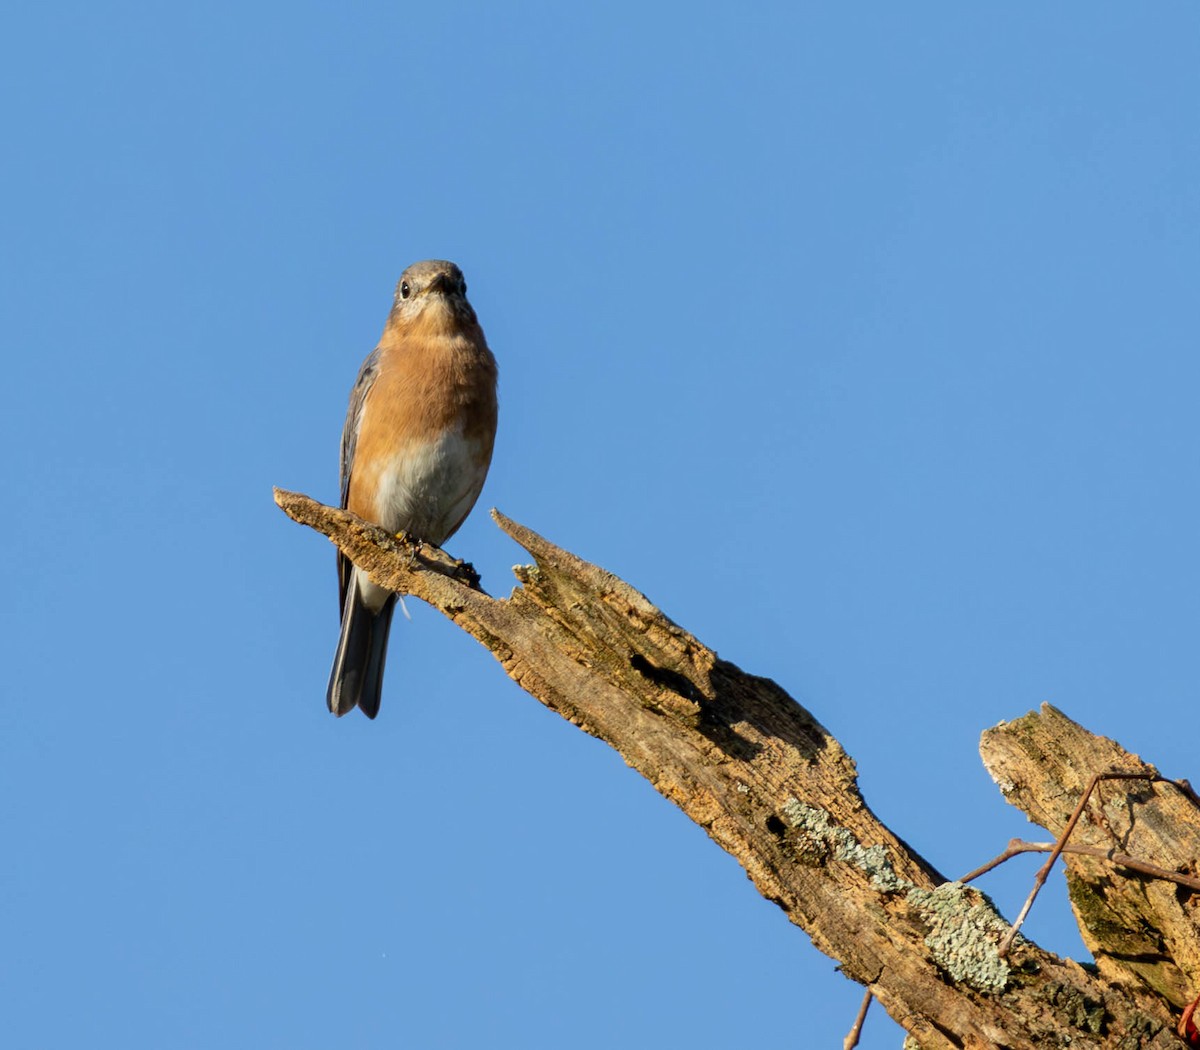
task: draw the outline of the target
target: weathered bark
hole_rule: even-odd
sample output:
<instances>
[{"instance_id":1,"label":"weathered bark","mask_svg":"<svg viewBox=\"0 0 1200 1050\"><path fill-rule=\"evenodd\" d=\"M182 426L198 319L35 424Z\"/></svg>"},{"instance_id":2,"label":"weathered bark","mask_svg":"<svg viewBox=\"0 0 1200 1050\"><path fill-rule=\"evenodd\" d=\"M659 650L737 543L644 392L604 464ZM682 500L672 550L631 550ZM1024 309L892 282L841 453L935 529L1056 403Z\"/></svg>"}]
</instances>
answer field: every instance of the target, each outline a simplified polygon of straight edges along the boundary
<instances>
[{"instance_id":1,"label":"weathered bark","mask_svg":"<svg viewBox=\"0 0 1200 1050\"><path fill-rule=\"evenodd\" d=\"M1200 894L1092 856L1065 854L1070 899L1084 940L1104 977L1115 983L1143 985L1179 1008L1189 1003L1200 989ZM984 763L1007 799L1058 837L1094 775L1106 771L1157 775L1157 770L1111 740L1091 734L1051 706L1045 704L1040 711L983 732L980 748ZM1070 838L1071 844L1123 855L1181 874L1196 875L1200 856L1200 822L1194 797L1169 782L1114 781L1099 784Z\"/></svg>"},{"instance_id":2,"label":"weathered bark","mask_svg":"<svg viewBox=\"0 0 1200 1050\"><path fill-rule=\"evenodd\" d=\"M769 680L749 675L721 659L625 583L493 511L501 528L533 555L535 564L514 569L520 584L506 600L495 599L452 576L455 563L426 548L428 561L374 526L302 496L276 491L276 501L291 517L326 534L379 585L422 598L484 644L519 685L574 724L607 742L739 862L764 896L776 902L849 977L869 987L891 1015L925 1047L1178 1047L1166 1004L1143 986L1114 987L1078 965L1020 939L1006 961L995 949L1007 927L983 893L946 880L875 817L858 792L854 762L813 716Z\"/></svg>"}]
</instances>

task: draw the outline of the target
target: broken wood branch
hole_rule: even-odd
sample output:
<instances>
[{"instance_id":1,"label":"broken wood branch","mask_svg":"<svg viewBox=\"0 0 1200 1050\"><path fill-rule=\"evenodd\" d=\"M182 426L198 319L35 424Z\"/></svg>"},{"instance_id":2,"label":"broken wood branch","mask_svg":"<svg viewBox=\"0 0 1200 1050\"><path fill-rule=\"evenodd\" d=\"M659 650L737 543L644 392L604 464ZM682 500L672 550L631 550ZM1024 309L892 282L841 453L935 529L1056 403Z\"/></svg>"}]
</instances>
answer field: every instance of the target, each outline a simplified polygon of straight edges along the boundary
<instances>
[{"instance_id":1,"label":"broken wood branch","mask_svg":"<svg viewBox=\"0 0 1200 1050\"><path fill-rule=\"evenodd\" d=\"M539 701L610 746L742 865L760 893L778 904L850 978L864 985L925 1050L996 1047L1177 1047L1174 1021L1164 1002L1145 987L1115 987L1082 967L1019 938L1006 961L997 948L1008 926L982 892L947 879L874 816L858 789L855 763L821 724L772 681L742 672L675 623L629 585L494 511L497 524L532 556L534 563L514 568L519 585L507 599L495 599L445 569L453 560L427 548L427 560L354 516L277 489L276 500L291 515L325 534L379 585L414 595L442 612L491 651L508 675Z\"/></svg>"}]
</instances>

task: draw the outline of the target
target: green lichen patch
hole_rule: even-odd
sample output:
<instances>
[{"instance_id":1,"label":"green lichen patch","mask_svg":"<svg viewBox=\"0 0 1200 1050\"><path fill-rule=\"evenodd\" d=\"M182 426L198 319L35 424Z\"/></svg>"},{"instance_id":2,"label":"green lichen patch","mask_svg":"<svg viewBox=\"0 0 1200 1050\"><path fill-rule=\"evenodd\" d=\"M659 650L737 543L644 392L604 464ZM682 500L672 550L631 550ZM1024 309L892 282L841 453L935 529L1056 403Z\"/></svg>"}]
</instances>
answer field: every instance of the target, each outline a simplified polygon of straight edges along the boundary
<instances>
[{"instance_id":1,"label":"green lichen patch","mask_svg":"<svg viewBox=\"0 0 1200 1050\"><path fill-rule=\"evenodd\" d=\"M893 867L887 849L882 845L863 847L847 829L833 823L827 811L807 805L792 796L780 807L788 823L802 834L803 841L797 846L802 855L810 858L817 852L843 862L852 864L868 875L874 888L886 892L906 891L913 886L911 882L898 876Z\"/></svg>"},{"instance_id":2,"label":"green lichen patch","mask_svg":"<svg viewBox=\"0 0 1200 1050\"><path fill-rule=\"evenodd\" d=\"M905 892L907 901L916 908L929 933L924 940L938 966L954 980L986 993L998 993L1005 989L1011 970L998 953L997 945L1009 927L986 896L957 882L943 884L930 892L897 875L885 846L862 846L849 831L833 822L828 811L805 804L794 797L782 804L781 811L788 824L799 833L796 849L804 858L829 857L853 865L869 876L873 887L884 892Z\"/></svg>"},{"instance_id":3,"label":"green lichen patch","mask_svg":"<svg viewBox=\"0 0 1200 1050\"><path fill-rule=\"evenodd\" d=\"M925 940L938 966L954 980L986 993L998 993L1004 990L1009 976L1009 965L998 955L997 944L1009 927L986 896L957 882L949 882L930 891L914 887L908 892L908 901L915 906L930 931Z\"/></svg>"}]
</instances>

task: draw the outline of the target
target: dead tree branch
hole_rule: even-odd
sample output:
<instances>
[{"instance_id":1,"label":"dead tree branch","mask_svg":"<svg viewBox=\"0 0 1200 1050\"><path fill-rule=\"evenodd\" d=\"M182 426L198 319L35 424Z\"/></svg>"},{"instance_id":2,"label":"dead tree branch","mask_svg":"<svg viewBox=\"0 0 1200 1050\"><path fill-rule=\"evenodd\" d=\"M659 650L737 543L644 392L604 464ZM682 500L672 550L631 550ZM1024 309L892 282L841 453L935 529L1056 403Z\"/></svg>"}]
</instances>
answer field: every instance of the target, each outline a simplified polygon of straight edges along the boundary
<instances>
[{"instance_id":1,"label":"dead tree branch","mask_svg":"<svg viewBox=\"0 0 1200 1050\"><path fill-rule=\"evenodd\" d=\"M1144 985L1118 987L1019 938L1005 961L996 949L1008 926L981 892L946 879L875 818L858 791L854 762L817 720L773 682L744 673L691 636L620 579L574 556L498 513L492 515L503 530L530 553L535 564L515 568L519 584L508 599L494 599L458 577L457 563L426 547L416 556L408 547L347 513L277 489L276 500L291 517L326 534L379 585L413 595L433 605L490 650L509 676L546 706L610 745L741 864L762 894L777 903L846 974L866 987L923 1048L1175 1047L1174 1022L1163 1000Z\"/></svg>"},{"instance_id":2,"label":"dead tree branch","mask_svg":"<svg viewBox=\"0 0 1200 1050\"><path fill-rule=\"evenodd\" d=\"M1181 1009L1200 991L1200 897L1189 888L1156 878L1117 877L1107 860L1088 853L1093 849L1106 857L1115 852L1160 869L1194 878L1200 874L1200 813L1195 794L1185 782L1164 781L1156 769L1111 740L1091 734L1051 706L1043 705L1040 711L985 731L980 744L985 765L1007 800L1025 812L1036 823L1060 837L1098 772L1110 771L1138 777L1140 782L1100 783L1072 832L1070 847L1065 852L1069 893L1081 933L1101 972L1111 983L1148 988L1157 996Z\"/></svg>"}]
</instances>

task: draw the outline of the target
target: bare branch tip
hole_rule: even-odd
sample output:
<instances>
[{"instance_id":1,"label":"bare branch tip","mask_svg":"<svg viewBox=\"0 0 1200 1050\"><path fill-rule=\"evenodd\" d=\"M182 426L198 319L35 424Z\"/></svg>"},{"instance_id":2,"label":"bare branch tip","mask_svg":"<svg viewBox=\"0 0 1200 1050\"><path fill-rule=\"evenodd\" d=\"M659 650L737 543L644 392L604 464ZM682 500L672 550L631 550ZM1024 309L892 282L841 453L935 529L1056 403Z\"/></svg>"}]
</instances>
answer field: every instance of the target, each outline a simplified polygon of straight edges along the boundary
<instances>
[{"instance_id":1,"label":"bare branch tip","mask_svg":"<svg viewBox=\"0 0 1200 1050\"><path fill-rule=\"evenodd\" d=\"M517 543L536 557L535 547L543 549L548 545L544 538L527 527L509 518L497 509L493 508L490 512L492 518L502 530Z\"/></svg>"}]
</instances>

